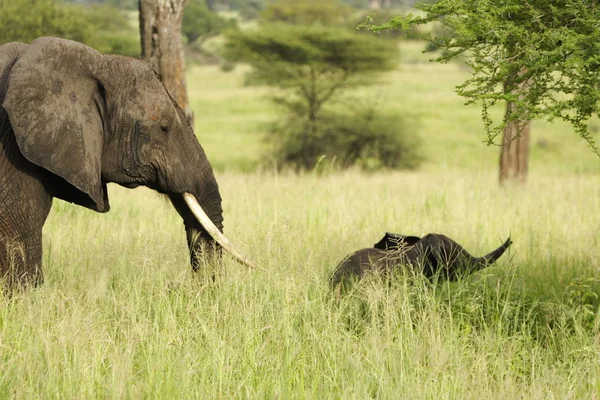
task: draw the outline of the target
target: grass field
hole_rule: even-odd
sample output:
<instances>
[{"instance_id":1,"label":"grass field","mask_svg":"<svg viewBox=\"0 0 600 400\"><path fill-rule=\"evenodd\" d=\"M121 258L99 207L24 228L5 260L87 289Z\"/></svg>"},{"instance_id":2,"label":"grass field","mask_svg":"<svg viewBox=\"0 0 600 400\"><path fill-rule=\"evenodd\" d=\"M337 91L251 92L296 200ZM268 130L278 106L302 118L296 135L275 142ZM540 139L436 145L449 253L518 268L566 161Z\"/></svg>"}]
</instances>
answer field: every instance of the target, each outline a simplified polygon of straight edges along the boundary
<instances>
[{"instance_id":1,"label":"grass field","mask_svg":"<svg viewBox=\"0 0 600 400\"><path fill-rule=\"evenodd\" d=\"M111 212L103 216L56 200L45 230L44 287L3 300L0 309L0 398L373 398L497 399L530 398L597 398L600 394L600 261L600 162L566 126L535 123L533 142L545 139L544 146L532 146L531 175L526 187L497 187L497 148L484 147L477 108L465 108L451 89L468 73L457 66L424 65L415 45L405 47L406 60L382 87L360 90L358 98L382 101L384 107L406 113L418 127L426 160L420 171L368 174L352 171L327 174L277 174L257 167L264 156L261 125L275 116L275 109L263 96L267 90L242 87L243 71L227 74L213 67L191 67L188 78L199 137L215 167L224 200L225 232L234 243L261 267L249 272L226 257L216 282L190 272L181 221L168 202L146 189L128 190L110 185ZM390 286L368 279L338 303L331 298L326 278L347 253L373 244L387 231L420 235L430 232L448 233L475 255L486 253L511 235L514 246L495 266L456 283L429 285L422 281L397 279Z\"/></svg>"}]
</instances>

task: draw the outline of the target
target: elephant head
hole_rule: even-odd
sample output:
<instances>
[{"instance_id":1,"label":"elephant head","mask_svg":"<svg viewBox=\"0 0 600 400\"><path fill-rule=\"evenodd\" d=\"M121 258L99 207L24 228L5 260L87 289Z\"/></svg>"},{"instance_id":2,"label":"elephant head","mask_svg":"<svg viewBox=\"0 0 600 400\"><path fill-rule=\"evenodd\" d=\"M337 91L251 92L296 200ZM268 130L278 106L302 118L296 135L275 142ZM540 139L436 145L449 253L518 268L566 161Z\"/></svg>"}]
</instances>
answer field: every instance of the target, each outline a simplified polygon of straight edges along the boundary
<instances>
[{"instance_id":1,"label":"elephant head","mask_svg":"<svg viewBox=\"0 0 600 400\"><path fill-rule=\"evenodd\" d=\"M197 256L207 250L222 247L243 264L251 266L251 262L237 252L222 233L223 221L220 192L210 164L185 115L168 93L155 72L145 62L131 58L112 55L104 55L80 43L52 37L42 37L23 48L11 69L2 106L6 109L19 150L28 161L50 172L53 180L47 185L51 195L100 212L106 212L110 209L106 185L110 181L129 188L144 185L168 196L183 219L192 256L192 267L197 268Z\"/></svg>"}]
</instances>

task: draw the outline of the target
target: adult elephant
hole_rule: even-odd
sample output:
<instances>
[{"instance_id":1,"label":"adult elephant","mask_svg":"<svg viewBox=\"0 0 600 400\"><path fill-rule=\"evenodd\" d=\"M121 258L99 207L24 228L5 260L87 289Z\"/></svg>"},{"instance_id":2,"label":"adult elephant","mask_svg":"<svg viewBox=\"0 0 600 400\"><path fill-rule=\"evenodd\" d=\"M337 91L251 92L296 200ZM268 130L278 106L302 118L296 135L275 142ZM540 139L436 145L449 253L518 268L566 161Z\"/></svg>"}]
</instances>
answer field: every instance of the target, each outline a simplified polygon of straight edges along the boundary
<instances>
[{"instance_id":1,"label":"adult elephant","mask_svg":"<svg viewBox=\"0 0 600 400\"><path fill-rule=\"evenodd\" d=\"M52 37L41 37L29 44L11 43L0 45L0 233L0 272L10 286L39 285L44 281L41 268L42 248L42 229L55 197L104 213L110 209L106 184L112 182L131 188L142 185L168 195L184 222L193 268L198 269L198 255L219 252L222 247L247 266L252 264L235 250L223 234L221 197L211 166L185 115L169 95L156 74L146 63L132 58L102 54L80 43Z\"/></svg>"}]
</instances>

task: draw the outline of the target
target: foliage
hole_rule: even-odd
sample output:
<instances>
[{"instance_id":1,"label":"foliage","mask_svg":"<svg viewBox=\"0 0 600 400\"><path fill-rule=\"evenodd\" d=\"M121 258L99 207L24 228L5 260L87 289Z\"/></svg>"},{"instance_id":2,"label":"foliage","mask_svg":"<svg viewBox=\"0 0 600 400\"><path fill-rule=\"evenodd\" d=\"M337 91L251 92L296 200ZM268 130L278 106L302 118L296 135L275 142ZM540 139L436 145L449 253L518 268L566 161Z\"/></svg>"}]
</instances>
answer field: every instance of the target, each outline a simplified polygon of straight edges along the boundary
<instances>
[{"instance_id":1,"label":"foliage","mask_svg":"<svg viewBox=\"0 0 600 400\"><path fill-rule=\"evenodd\" d=\"M92 39L94 30L81 6L66 4L53 0L0 0L0 27L0 43L16 41L28 43L40 36L56 36L81 42L88 42Z\"/></svg>"},{"instance_id":2,"label":"foliage","mask_svg":"<svg viewBox=\"0 0 600 400\"><path fill-rule=\"evenodd\" d=\"M388 9L395 9L402 8L407 9L413 7L416 1L414 0L383 0L384 5L380 0L380 6L384 6L387 7L382 10ZM369 7L370 0L340 0L344 3L352 7L362 9L370 8ZM431 3L437 0L423 0L426 2ZM382 9L374 10L378 12Z\"/></svg>"},{"instance_id":3,"label":"foliage","mask_svg":"<svg viewBox=\"0 0 600 400\"><path fill-rule=\"evenodd\" d=\"M597 1L581 0L563 0L559 1L535 0L524 2L519 0L495 1L463 0L441 0L434 4L418 4L417 8L424 12L424 16L397 17L382 25L369 27L376 31L408 27L438 21L453 32L453 36L431 36L430 40L445 51L436 61L445 62L464 54L468 55L467 64L473 69L473 76L457 87L457 92L471 103L480 102L482 107L482 117L488 136L488 142L492 143L508 123L544 118L550 120L558 118L569 122L588 143L596 154L600 154L587 127L588 119L599 111L600 99L600 31L597 27L597 22L600 18L600 8ZM494 124L489 109L499 101L511 102L516 106L498 123ZM520 85L525 85L528 89L519 93Z\"/></svg>"},{"instance_id":4,"label":"foliage","mask_svg":"<svg viewBox=\"0 0 600 400\"><path fill-rule=\"evenodd\" d=\"M321 160L337 167L346 168L358 165L361 169L372 171L384 168L415 168L419 162L416 132L409 132L404 118L396 115L384 115L377 113L373 107L365 107L354 112L337 112L325 111L320 115L315 126L305 119L292 115L282 123L273 124L269 139L275 146L274 154L277 165L290 165L300 169L314 169Z\"/></svg>"},{"instance_id":5,"label":"foliage","mask_svg":"<svg viewBox=\"0 0 600 400\"><path fill-rule=\"evenodd\" d=\"M238 11L243 18L248 19L253 19L258 17L261 11L265 5L265 0L228 0L227 3L230 9L233 10Z\"/></svg>"},{"instance_id":6,"label":"foliage","mask_svg":"<svg viewBox=\"0 0 600 400\"><path fill-rule=\"evenodd\" d=\"M399 11L396 9L380 9L376 10L364 9L356 10L351 16L348 23L348 27L354 29L368 20L372 24L383 24L392 18L398 15ZM406 40L420 40L421 34L416 26L408 33L398 30L385 30L378 32L379 37L396 39L401 37ZM357 31L366 34L371 34L373 33L360 29Z\"/></svg>"},{"instance_id":7,"label":"foliage","mask_svg":"<svg viewBox=\"0 0 600 400\"><path fill-rule=\"evenodd\" d=\"M112 6L120 9L127 10L138 10L138 0L67 0L67 2L79 4L102 4Z\"/></svg>"},{"instance_id":8,"label":"foliage","mask_svg":"<svg viewBox=\"0 0 600 400\"><path fill-rule=\"evenodd\" d=\"M182 24L182 33L187 39L189 43L195 43L199 38L201 42L208 37L218 34L224 30L235 26L235 20L229 19L225 19L209 9L204 0L190 0L185 6Z\"/></svg>"},{"instance_id":9,"label":"foliage","mask_svg":"<svg viewBox=\"0 0 600 400\"><path fill-rule=\"evenodd\" d=\"M140 56L141 52L140 41L136 36L125 32L114 32L105 31L99 33L95 40L88 44L93 47L94 47L99 51L106 54L117 54L136 58Z\"/></svg>"},{"instance_id":10,"label":"foliage","mask_svg":"<svg viewBox=\"0 0 600 400\"><path fill-rule=\"evenodd\" d=\"M2 11L0 15L0 43L15 41L29 43L39 36L55 36L73 40L87 44L102 52L134 56L140 56L138 33L129 24L128 20L120 10L108 5L96 5L84 6L64 3L54 0L0 0L0 7Z\"/></svg>"},{"instance_id":11,"label":"foliage","mask_svg":"<svg viewBox=\"0 0 600 400\"><path fill-rule=\"evenodd\" d=\"M289 134L306 137L298 140L309 148L332 128L327 127L327 120L320 115L324 105L334 100L345 89L374 83L379 73L395 68L397 49L395 43L374 38L343 29L318 26L294 26L278 24L264 26L257 31L240 33L230 35L225 56L230 60L247 62L254 67L248 75L248 83L265 84L283 89L284 94L275 96L276 102L286 108L289 120L300 121L293 124ZM314 151L310 149L294 149L296 145L285 138L285 149L309 153L304 167L312 167ZM297 161L298 157L290 156Z\"/></svg>"},{"instance_id":12,"label":"foliage","mask_svg":"<svg viewBox=\"0 0 600 400\"><path fill-rule=\"evenodd\" d=\"M299 97L311 116L316 116L323 104L339 91L346 88L374 83L378 73L393 69L396 64L397 50L395 44L336 28L295 26L276 24L263 27L257 31L230 34L225 54L229 60L249 63L253 68L248 77L250 83L262 83L291 91Z\"/></svg>"},{"instance_id":13,"label":"foliage","mask_svg":"<svg viewBox=\"0 0 600 400\"><path fill-rule=\"evenodd\" d=\"M440 48L439 43L443 43L448 41L452 38L456 36L455 32L451 28L436 21L428 25L426 32L419 31L417 25L411 25L411 35L427 41L424 52L430 52L441 51L444 56L448 56L448 49ZM464 57L457 56L455 59L459 58L464 61ZM428 40L433 37L437 40Z\"/></svg>"},{"instance_id":14,"label":"foliage","mask_svg":"<svg viewBox=\"0 0 600 400\"><path fill-rule=\"evenodd\" d=\"M127 16L124 12L112 5L105 4L85 6L86 16L95 34L84 43L96 48L100 52L111 54L118 54L133 57L139 57L141 52L139 36L139 31L131 25Z\"/></svg>"},{"instance_id":15,"label":"foliage","mask_svg":"<svg viewBox=\"0 0 600 400\"><path fill-rule=\"evenodd\" d=\"M337 0L305 0L301 1L293 0L276 0L267 4L261 14L261 20L268 22L280 22L301 25L307 25L318 24L326 26L341 25L347 22L350 15L350 8L341 3Z\"/></svg>"}]
</instances>

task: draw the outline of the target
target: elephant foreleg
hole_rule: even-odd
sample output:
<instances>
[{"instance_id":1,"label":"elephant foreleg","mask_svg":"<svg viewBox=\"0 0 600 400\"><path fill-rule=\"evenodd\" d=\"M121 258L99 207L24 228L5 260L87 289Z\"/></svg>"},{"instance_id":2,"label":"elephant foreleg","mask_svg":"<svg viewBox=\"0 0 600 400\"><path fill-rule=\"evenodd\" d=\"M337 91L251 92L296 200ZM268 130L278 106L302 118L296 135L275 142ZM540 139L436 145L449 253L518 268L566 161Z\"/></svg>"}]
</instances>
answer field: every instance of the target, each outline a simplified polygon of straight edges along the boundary
<instances>
[{"instance_id":1,"label":"elephant foreleg","mask_svg":"<svg viewBox=\"0 0 600 400\"><path fill-rule=\"evenodd\" d=\"M9 194L0 192L1 203L6 205L0 212L0 276L9 290L27 286L37 286L43 283L42 266L42 229L51 207L52 198L46 191L41 181L31 176L23 176L21 182L27 183L18 186Z\"/></svg>"},{"instance_id":2,"label":"elephant foreleg","mask_svg":"<svg viewBox=\"0 0 600 400\"><path fill-rule=\"evenodd\" d=\"M41 230L33 234L30 233L23 241L18 238L3 240L1 245L0 254L2 265L1 271L2 279L9 290L13 290L29 286L40 286L43 282L43 275L41 267L42 257L42 237Z\"/></svg>"}]
</instances>

